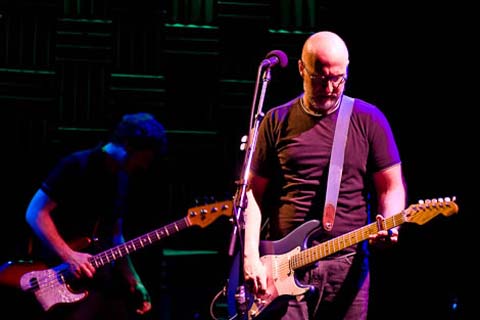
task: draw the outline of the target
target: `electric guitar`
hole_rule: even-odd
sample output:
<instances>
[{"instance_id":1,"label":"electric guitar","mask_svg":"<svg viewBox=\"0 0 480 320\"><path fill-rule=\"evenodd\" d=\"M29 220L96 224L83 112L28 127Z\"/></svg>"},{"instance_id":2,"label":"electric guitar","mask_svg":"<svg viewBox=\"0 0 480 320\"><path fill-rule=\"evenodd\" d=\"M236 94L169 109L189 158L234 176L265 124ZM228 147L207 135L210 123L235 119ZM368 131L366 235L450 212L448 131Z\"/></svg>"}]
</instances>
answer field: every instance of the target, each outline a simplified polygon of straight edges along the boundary
<instances>
[{"instance_id":1,"label":"electric guitar","mask_svg":"<svg viewBox=\"0 0 480 320\"><path fill-rule=\"evenodd\" d=\"M307 239L312 232L320 227L320 222L316 220L309 221L298 227L285 237L277 241L261 241L259 246L261 259L267 270L267 288L266 293L260 296L255 296L251 293L247 293L248 304L247 309L248 319L268 319L268 309L272 308L281 298L288 298L288 296L299 296L314 288L298 283L294 274L297 269L312 265L319 260L343 249L367 239L381 230L388 230L407 222L415 223L421 225L440 214L448 216L458 212L458 207L454 199L446 198L423 201L409 207L401 212L385 219L370 224L309 248L306 247Z\"/></svg>"},{"instance_id":2,"label":"electric guitar","mask_svg":"<svg viewBox=\"0 0 480 320\"><path fill-rule=\"evenodd\" d=\"M88 291L76 292L72 289L71 283L74 279L70 272L67 264L61 264L52 268L47 268L45 264L40 262L24 261L9 261L0 267L0 284L15 287L29 293L34 293L36 299L44 310L47 311L57 304L65 304L77 302L83 299L88 295ZM190 208L186 217L131 240L90 257L89 262L97 269L107 264L148 246L162 239L172 235L188 227L195 226L206 227L221 216L232 216L233 212L233 201L223 201L201 206Z\"/></svg>"}]
</instances>

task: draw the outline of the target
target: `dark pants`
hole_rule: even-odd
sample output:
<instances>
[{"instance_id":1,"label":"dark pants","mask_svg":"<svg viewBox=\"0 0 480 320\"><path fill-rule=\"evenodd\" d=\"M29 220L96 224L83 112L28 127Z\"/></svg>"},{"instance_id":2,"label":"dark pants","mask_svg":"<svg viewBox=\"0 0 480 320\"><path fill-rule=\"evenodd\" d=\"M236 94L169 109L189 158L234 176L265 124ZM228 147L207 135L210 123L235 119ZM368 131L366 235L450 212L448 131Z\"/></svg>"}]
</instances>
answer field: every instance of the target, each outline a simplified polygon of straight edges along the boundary
<instances>
[{"instance_id":1,"label":"dark pants","mask_svg":"<svg viewBox=\"0 0 480 320\"><path fill-rule=\"evenodd\" d=\"M315 289L306 295L294 298L279 304L272 313L269 313L268 319L297 320L305 320L309 319L324 320L338 320L342 319L355 320L367 320L369 296L369 287L370 283L368 262L365 257L358 255L351 255L349 256L344 256L329 260L323 260L319 261L315 268L306 271L302 274L296 275L300 283L312 285Z\"/></svg>"}]
</instances>

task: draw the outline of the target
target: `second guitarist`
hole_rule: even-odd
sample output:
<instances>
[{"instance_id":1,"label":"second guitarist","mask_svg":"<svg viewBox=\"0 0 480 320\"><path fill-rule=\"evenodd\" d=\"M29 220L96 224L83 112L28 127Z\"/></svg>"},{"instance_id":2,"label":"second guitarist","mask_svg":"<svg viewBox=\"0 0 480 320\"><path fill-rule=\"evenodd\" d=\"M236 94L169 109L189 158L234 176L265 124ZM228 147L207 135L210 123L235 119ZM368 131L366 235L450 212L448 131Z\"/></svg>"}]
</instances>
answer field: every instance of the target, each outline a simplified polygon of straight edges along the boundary
<instances>
[{"instance_id":1,"label":"second guitarist","mask_svg":"<svg viewBox=\"0 0 480 320\"><path fill-rule=\"evenodd\" d=\"M80 251L69 245L68 240L76 237L89 235L93 229L101 249L124 243L124 223L138 222L132 212L146 211L145 203L163 202L157 197L162 193L157 187L157 193L147 192L150 185L147 179L162 169L159 164L166 151L167 144L165 128L149 113L125 114L114 129L108 142L93 148L73 152L62 159L49 174L31 200L26 213L26 220L40 240L45 253L43 261L49 261L54 265L61 263L67 264L67 271L59 277L74 277L79 287L88 286L88 296L80 302L56 306L44 314L44 319L109 319L126 320L135 318L150 311L152 307L150 297L128 255L98 270L88 261L92 254L85 251ZM54 295L66 295L70 292L56 290L41 299L45 301L58 299ZM48 286L48 283L30 283L31 286ZM146 199L149 194L153 199ZM36 282L33 277L29 282Z\"/></svg>"},{"instance_id":2,"label":"second guitarist","mask_svg":"<svg viewBox=\"0 0 480 320\"><path fill-rule=\"evenodd\" d=\"M303 239L288 239L292 231L307 221L316 220L322 221L327 187L328 170L337 119L348 76L349 54L346 44L337 34L324 31L310 36L304 44L298 64L298 72L303 82L303 93L285 104L270 109L261 122L249 180L248 205L245 212L245 227L244 276L247 287L259 302L267 300L281 292L285 295L263 312L266 319L346 319L367 320L369 297L369 270L365 242L349 247L320 261L314 266L297 271L296 277L301 284L313 286L316 290L309 295L294 295L289 286L279 288L272 284L285 284L279 276L284 270L274 274L269 273L279 265L272 259L272 266L265 266L260 258L259 239L264 238L273 241L284 239L300 244ZM320 243L364 226L371 219L375 220L375 211L386 217L405 209L406 197L400 157L389 122L379 108L360 99L355 99L349 125L345 148L345 155L337 206L334 211L333 229L320 228L317 233L308 238L313 242L308 245ZM372 235L372 241L380 241L387 236L387 230L380 230L379 234ZM263 219L268 219L268 227L263 234L259 234ZM397 230L393 230L392 241L397 239ZM256 314L249 311L249 318L255 318Z\"/></svg>"}]
</instances>

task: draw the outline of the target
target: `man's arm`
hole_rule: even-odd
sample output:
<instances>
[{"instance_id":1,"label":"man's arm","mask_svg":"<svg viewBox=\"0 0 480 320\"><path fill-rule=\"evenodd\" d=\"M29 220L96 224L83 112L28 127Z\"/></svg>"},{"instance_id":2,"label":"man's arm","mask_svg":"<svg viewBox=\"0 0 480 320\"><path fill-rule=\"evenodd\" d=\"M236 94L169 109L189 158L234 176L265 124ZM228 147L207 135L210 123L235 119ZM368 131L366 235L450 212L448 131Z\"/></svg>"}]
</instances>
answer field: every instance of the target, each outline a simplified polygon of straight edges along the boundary
<instances>
[{"instance_id":1,"label":"man's arm","mask_svg":"<svg viewBox=\"0 0 480 320\"><path fill-rule=\"evenodd\" d=\"M143 314L151 310L152 306L151 301L149 294L135 268L130 256L127 255L120 261L117 264L121 270L121 271L127 282L130 292L138 299L136 307L136 312L139 314ZM117 245L125 243L125 240L123 234L123 219L119 218L116 222L114 228L114 244Z\"/></svg>"},{"instance_id":2,"label":"man's arm","mask_svg":"<svg viewBox=\"0 0 480 320\"><path fill-rule=\"evenodd\" d=\"M77 277L84 275L91 278L95 272L95 268L90 264L88 260L91 255L87 253L78 252L73 250L65 241L61 236L51 216L51 212L56 208L57 204L43 191L40 188L33 197L28 206L26 214L26 220L40 240L46 245L64 261L69 263L71 272Z\"/></svg>"},{"instance_id":3,"label":"man's arm","mask_svg":"<svg viewBox=\"0 0 480 320\"><path fill-rule=\"evenodd\" d=\"M384 218L392 216L404 210L406 205L406 190L405 183L402 171L401 164L397 164L374 174L373 178L378 200L378 212L382 214ZM392 240L397 241L398 231L396 227L390 231L392 231ZM380 235L386 236L388 231L381 231Z\"/></svg>"},{"instance_id":4,"label":"man's arm","mask_svg":"<svg viewBox=\"0 0 480 320\"><path fill-rule=\"evenodd\" d=\"M265 269L260 259L259 252L260 233L262 217L260 208L263 196L268 183L268 179L251 175L249 189L247 192L247 198L248 204L244 214L245 230L244 267L244 272L245 282L252 286L251 287L253 293L263 293L267 286L266 279Z\"/></svg>"}]
</instances>

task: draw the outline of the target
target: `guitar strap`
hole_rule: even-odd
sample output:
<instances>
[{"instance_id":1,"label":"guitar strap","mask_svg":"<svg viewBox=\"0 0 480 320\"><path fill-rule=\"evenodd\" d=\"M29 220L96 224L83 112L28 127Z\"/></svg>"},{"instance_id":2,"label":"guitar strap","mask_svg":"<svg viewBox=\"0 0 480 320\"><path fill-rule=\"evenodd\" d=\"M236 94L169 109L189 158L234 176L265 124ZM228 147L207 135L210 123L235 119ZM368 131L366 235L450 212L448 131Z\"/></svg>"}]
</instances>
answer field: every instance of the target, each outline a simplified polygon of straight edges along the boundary
<instances>
[{"instance_id":1,"label":"guitar strap","mask_svg":"<svg viewBox=\"0 0 480 320\"><path fill-rule=\"evenodd\" d=\"M342 175L344 158L344 154L350 120L350 116L353 108L354 99L343 94L339 110L339 114L337 120L334 136L331 156L330 160L328 178L326 196L322 222L325 230L331 231L333 227L336 210L339 188Z\"/></svg>"}]
</instances>

